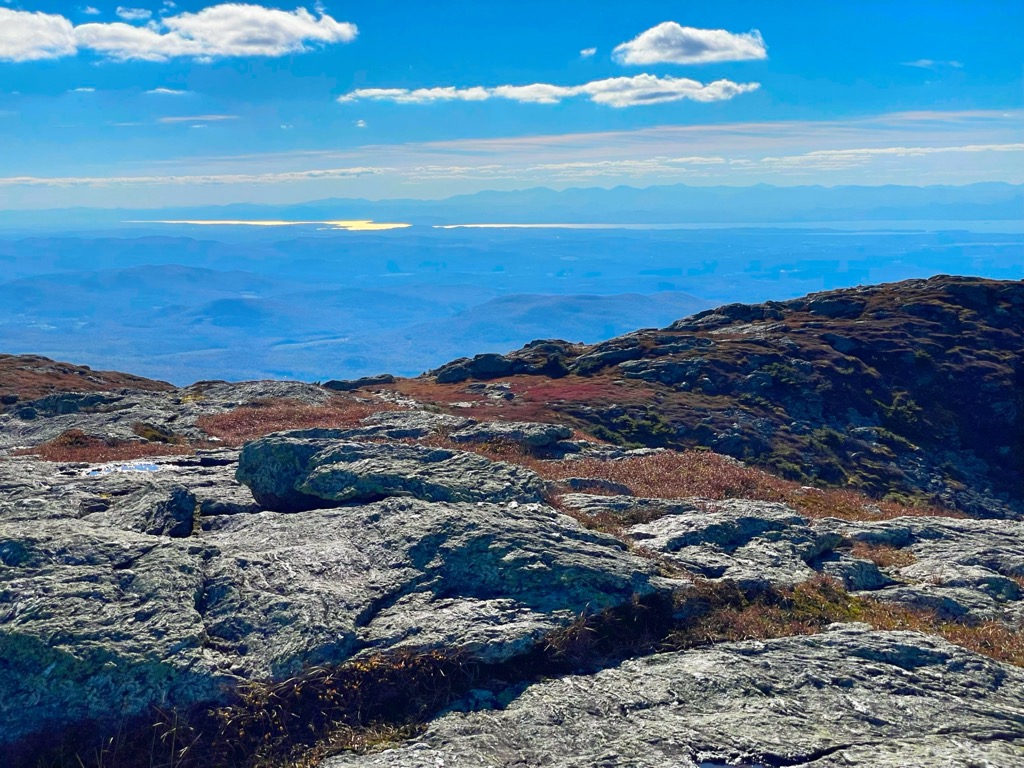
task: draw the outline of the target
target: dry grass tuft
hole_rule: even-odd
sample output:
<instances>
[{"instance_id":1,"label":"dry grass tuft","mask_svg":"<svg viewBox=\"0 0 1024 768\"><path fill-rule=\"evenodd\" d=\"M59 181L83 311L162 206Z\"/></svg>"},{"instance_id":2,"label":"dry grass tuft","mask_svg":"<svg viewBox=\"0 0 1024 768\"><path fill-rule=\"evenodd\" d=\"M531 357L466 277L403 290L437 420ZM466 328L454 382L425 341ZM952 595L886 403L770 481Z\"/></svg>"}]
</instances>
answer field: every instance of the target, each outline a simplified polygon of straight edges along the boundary
<instances>
[{"instance_id":1,"label":"dry grass tuft","mask_svg":"<svg viewBox=\"0 0 1024 768\"><path fill-rule=\"evenodd\" d=\"M336 396L324 405L313 405L286 398L264 400L239 407L226 413L200 417L197 421L197 426L226 445L238 446L271 433L280 431L319 428L350 428L356 426L367 417L384 411L395 410L395 406L383 401L370 401L342 396Z\"/></svg>"},{"instance_id":2,"label":"dry grass tuft","mask_svg":"<svg viewBox=\"0 0 1024 768\"><path fill-rule=\"evenodd\" d=\"M681 623L665 640L665 646L674 650L728 641L767 639L795 635L814 634L832 622L856 620L858 602L832 580L824 577L817 577L790 589L766 590L749 593L730 582L696 582L697 593L689 592L681 595L684 611L691 613L691 618Z\"/></svg>"},{"instance_id":3,"label":"dry grass tuft","mask_svg":"<svg viewBox=\"0 0 1024 768\"><path fill-rule=\"evenodd\" d=\"M913 631L940 636L952 643L977 653L1024 668L1024 632L1014 630L1003 624L993 621L970 623L939 619L934 612L904 608L880 601L865 599L859 602L859 610L856 620L867 622L877 629Z\"/></svg>"},{"instance_id":4,"label":"dry grass tuft","mask_svg":"<svg viewBox=\"0 0 1024 768\"><path fill-rule=\"evenodd\" d=\"M704 602L694 616L681 623L665 640L664 647L680 649L726 641L761 639L815 633L832 622L864 622L879 630L904 630L939 636L956 645L1000 661L1024 667L1024 634L996 621L970 622L942 620L932 611L906 608L871 599L850 596L838 583L824 577L816 577L791 589L769 590L751 595L726 582L698 583L697 603ZM684 593L681 598L690 604L694 598L693 593Z\"/></svg>"},{"instance_id":5,"label":"dry grass tuft","mask_svg":"<svg viewBox=\"0 0 1024 768\"><path fill-rule=\"evenodd\" d=\"M873 562L881 568L898 567L904 567L914 563L918 560L911 551L883 545L875 545L857 541L849 551L852 556Z\"/></svg>"}]
</instances>

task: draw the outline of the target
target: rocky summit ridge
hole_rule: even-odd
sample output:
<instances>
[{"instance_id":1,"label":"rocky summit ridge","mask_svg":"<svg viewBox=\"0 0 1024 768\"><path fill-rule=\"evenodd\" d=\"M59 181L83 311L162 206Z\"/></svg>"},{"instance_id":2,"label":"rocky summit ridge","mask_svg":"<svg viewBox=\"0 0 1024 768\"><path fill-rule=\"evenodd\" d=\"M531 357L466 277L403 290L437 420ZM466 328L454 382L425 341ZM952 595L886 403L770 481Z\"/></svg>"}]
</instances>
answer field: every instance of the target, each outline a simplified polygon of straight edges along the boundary
<instances>
[{"instance_id":1,"label":"rocky summit ridge","mask_svg":"<svg viewBox=\"0 0 1024 768\"><path fill-rule=\"evenodd\" d=\"M1024 752L1024 283L939 277L750 306L730 305L593 346L541 340L513 353L459 360L418 378L326 382L201 382L185 388L28 357L0 357L0 764L15 766L398 766L880 766L1020 766Z\"/></svg>"}]
</instances>

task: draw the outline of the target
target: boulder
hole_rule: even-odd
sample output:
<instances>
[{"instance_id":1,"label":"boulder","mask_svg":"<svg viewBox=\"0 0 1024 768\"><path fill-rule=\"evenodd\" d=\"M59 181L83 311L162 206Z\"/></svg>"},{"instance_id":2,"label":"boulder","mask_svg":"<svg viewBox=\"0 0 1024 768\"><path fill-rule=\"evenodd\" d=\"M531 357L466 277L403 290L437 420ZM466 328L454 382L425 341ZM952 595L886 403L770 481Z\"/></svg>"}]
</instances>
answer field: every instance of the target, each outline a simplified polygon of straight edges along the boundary
<instances>
[{"instance_id":1,"label":"boulder","mask_svg":"<svg viewBox=\"0 0 1024 768\"><path fill-rule=\"evenodd\" d=\"M541 501L547 486L535 473L517 466L488 460L476 454L414 445L345 442L308 433L278 433L248 444L241 452L237 474L238 480L250 487L256 500L265 507L279 512L291 512L405 496L431 501L468 502Z\"/></svg>"},{"instance_id":2,"label":"boulder","mask_svg":"<svg viewBox=\"0 0 1024 768\"><path fill-rule=\"evenodd\" d=\"M380 374L380 375L364 377L352 380L332 380L328 381L322 385L324 388L335 391L353 391L361 388L386 385L395 383L397 380L395 376L388 374Z\"/></svg>"},{"instance_id":3,"label":"boulder","mask_svg":"<svg viewBox=\"0 0 1024 768\"><path fill-rule=\"evenodd\" d=\"M199 504L194 494L183 486L175 485L165 489L151 486L136 493L128 502L86 515L84 519L114 528L157 536L166 536L174 538L185 538L191 535L198 521Z\"/></svg>"},{"instance_id":4,"label":"boulder","mask_svg":"<svg viewBox=\"0 0 1024 768\"><path fill-rule=\"evenodd\" d=\"M937 517L908 517L876 522L851 522L828 519L816 523L817 530L828 530L871 547L886 547L900 550L908 555L905 563L884 568L885 583L850 588L868 590L864 595L909 607L936 611L943 617L973 621L998 620L1015 627L1024 626L1024 591L1019 580L1024 576L1024 522L1007 520L971 520Z\"/></svg>"}]
</instances>

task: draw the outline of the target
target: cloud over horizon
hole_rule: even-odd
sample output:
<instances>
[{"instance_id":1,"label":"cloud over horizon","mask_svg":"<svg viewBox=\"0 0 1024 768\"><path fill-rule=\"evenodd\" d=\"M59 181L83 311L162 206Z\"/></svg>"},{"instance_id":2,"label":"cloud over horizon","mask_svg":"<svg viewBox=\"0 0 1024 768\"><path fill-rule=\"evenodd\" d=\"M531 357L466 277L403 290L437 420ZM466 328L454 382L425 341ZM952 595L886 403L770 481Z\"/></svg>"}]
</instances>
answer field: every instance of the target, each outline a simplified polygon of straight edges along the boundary
<instances>
[{"instance_id":1,"label":"cloud over horizon","mask_svg":"<svg viewBox=\"0 0 1024 768\"><path fill-rule=\"evenodd\" d=\"M722 79L705 84L688 78L662 77L646 74L636 76L609 78L575 86L564 86L540 83L519 86L505 85L493 87L477 86L462 88L452 86L415 89L381 88L358 89L338 97L337 102L344 104L365 100L390 102L402 104L424 104L455 101L485 101L492 98L507 99L521 103L544 104L556 104L568 98L583 96L595 103L617 108L689 100L701 102L723 101L760 88L760 83L738 83Z\"/></svg>"},{"instance_id":2,"label":"cloud over horizon","mask_svg":"<svg viewBox=\"0 0 1024 768\"><path fill-rule=\"evenodd\" d=\"M623 65L646 65L663 63L678 64L697 64L767 59L767 48L759 30L752 30L748 33L732 33L722 29L709 30L682 26L675 22L667 21L645 31L632 40L616 46L613 52L613 59Z\"/></svg>"},{"instance_id":3,"label":"cloud over horizon","mask_svg":"<svg viewBox=\"0 0 1024 768\"><path fill-rule=\"evenodd\" d=\"M303 8L285 11L248 4L224 3L208 7L196 13L181 13L139 26L123 22L73 24L62 15L0 8L0 61L20 62L62 58L86 50L116 61L164 61L174 58L190 58L198 60L246 56L278 57L311 50L313 45L351 42L359 32L354 24L339 21L320 11L317 16ZM148 17L142 9L118 7L117 12L122 19L140 21Z\"/></svg>"}]
</instances>

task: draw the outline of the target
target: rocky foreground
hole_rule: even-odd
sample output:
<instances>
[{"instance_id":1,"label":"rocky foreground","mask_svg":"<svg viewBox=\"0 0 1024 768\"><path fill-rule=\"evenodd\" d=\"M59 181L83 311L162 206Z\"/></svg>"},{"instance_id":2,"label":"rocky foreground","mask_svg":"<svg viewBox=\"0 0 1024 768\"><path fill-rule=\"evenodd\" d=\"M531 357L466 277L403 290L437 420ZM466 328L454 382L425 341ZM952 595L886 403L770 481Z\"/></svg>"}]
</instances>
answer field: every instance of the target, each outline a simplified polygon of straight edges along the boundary
<instances>
[{"instance_id":1,"label":"rocky foreground","mask_svg":"<svg viewBox=\"0 0 1024 768\"><path fill-rule=\"evenodd\" d=\"M0 764L15 766L485 766L1024 766L1024 527L1016 498L995 499L998 516L939 506L912 506L787 483L717 454L615 446L556 422L490 421L488 406L425 407L391 380L326 387L292 383L202 383L183 389L116 379L122 389L46 387L45 362L25 361L31 391L9 380L0 438ZM466 398L516 404L513 385L458 381Z\"/></svg>"}]
</instances>

